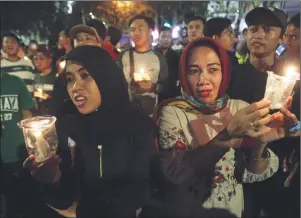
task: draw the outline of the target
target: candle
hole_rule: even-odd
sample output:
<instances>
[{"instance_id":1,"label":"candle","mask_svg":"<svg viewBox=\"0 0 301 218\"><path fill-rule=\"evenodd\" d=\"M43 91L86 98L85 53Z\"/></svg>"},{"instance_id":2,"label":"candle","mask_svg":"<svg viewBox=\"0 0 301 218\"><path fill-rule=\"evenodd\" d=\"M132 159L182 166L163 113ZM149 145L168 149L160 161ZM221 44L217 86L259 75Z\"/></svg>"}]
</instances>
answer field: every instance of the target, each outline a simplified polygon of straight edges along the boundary
<instances>
[{"instance_id":1,"label":"candle","mask_svg":"<svg viewBox=\"0 0 301 218\"><path fill-rule=\"evenodd\" d=\"M44 97L43 89L40 87L35 90L38 90L34 92L34 97L37 97L45 100L46 99L48 98L45 96Z\"/></svg>"},{"instance_id":2,"label":"candle","mask_svg":"<svg viewBox=\"0 0 301 218\"><path fill-rule=\"evenodd\" d=\"M65 61L61 61L59 65L60 69L63 70L64 69L66 65L66 61L64 60Z\"/></svg>"},{"instance_id":3,"label":"candle","mask_svg":"<svg viewBox=\"0 0 301 218\"><path fill-rule=\"evenodd\" d=\"M144 68L141 68L139 72L140 73L134 73L134 80L137 81L141 81L145 80L149 81L151 80L149 74L145 73Z\"/></svg>"},{"instance_id":4,"label":"candle","mask_svg":"<svg viewBox=\"0 0 301 218\"><path fill-rule=\"evenodd\" d=\"M38 162L47 158L48 154L49 146L48 142L44 139L42 132L42 129L37 129L39 128L35 129L34 129L33 133L36 139L36 146L37 150L36 154L38 160L36 161Z\"/></svg>"},{"instance_id":5,"label":"candle","mask_svg":"<svg viewBox=\"0 0 301 218\"><path fill-rule=\"evenodd\" d=\"M38 92L41 98L43 97L43 89L42 88L38 88Z\"/></svg>"},{"instance_id":6,"label":"candle","mask_svg":"<svg viewBox=\"0 0 301 218\"><path fill-rule=\"evenodd\" d=\"M33 154L36 158L36 162L42 162L56 153L57 143L57 136L54 123L55 123L56 119L55 117L47 116L37 116L39 117L34 117L23 120L18 124L20 128L22 128L25 141L27 150L29 154Z\"/></svg>"},{"instance_id":7,"label":"candle","mask_svg":"<svg viewBox=\"0 0 301 218\"><path fill-rule=\"evenodd\" d=\"M268 75L266 86L265 95L264 97L272 102L270 109L279 109L284 106L288 98L291 94L295 85L296 81L296 80L300 79L297 77L300 77L295 68L291 66L287 68L285 72L285 76L283 76L277 75L272 72L268 72L267 71Z\"/></svg>"},{"instance_id":8,"label":"candle","mask_svg":"<svg viewBox=\"0 0 301 218\"><path fill-rule=\"evenodd\" d=\"M285 76L286 80L300 80L300 75L301 74L297 73L296 67L290 66L286 68Z\"/></svg>"}]
</instances>

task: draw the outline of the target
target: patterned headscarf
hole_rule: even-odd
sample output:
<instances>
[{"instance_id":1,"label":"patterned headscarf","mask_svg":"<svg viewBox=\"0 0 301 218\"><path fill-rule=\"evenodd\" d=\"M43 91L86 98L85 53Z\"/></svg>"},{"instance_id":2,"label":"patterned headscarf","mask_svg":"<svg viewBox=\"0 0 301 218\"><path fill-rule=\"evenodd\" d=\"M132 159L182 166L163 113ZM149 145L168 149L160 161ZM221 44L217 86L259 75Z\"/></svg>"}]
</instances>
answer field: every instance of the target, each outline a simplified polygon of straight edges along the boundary
<instances>
[{"instance_id":1,"label":"patterned headscarf","mask_svg":"<svg viewBox=\"0 0 301 218\"><path fill-rule=\"evenodd\" d=\"M230 62L229 57L226 51L214 40L206 37L202 37L191 42L186 46L182 54L181 58L180 75L180 82L182 89L182 94L180 97L163 101L157 108L154 118L157 120L162 107L168 105L176 106L186 111L198 113L201 112L205 114L212 114L217 112L223 109L227 104L229 97L226 93L230 80ZM214 102L210 103L203 103L197 100L193 95L192 89L189 85L186 74L187 68L188 56L192 49L200 46L204 46L212 48L215 51L219 58L221 63L222 80L219 89L217 98Z\"/></svg>"}]
</instances>

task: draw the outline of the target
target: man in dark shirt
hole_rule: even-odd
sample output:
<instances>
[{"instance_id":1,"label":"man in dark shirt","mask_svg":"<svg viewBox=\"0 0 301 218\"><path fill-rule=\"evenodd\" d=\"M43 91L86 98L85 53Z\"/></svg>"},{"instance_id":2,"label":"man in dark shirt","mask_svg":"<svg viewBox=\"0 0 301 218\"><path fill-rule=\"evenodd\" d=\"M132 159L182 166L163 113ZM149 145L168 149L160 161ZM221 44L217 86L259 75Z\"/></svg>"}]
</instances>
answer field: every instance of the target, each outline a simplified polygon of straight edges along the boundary
<instances>
[{"instance_id":1,"label":"man in dark shirt","mask_svg":"<svg viewBox=\"0 0 301 218\"><path fill-rule=\"evenodd\" d=\"M233 52L233 47L235 42L235 38L233 29L231 25L231 21L227 18L218 17L210 19L206 22L204 31L204 35L207 37L213 38L215 40L227 51L231 60L231 70L235 70L238 64L237 58L235 56Z\"/></svg>"},{"instance_id":2,"label":"man in dark shirt","mask_svg":"<svg viewBox=\"0 0 301 218\"><path fill-rule=\"evenodd\" d=\"M275 51L278 45L282 40L282 36L285 30L286 24L286 16L284 12L275 8L271 9L260 7L254 9L247 14L245 19L248 26L249 27L247 35L247 43L250 54L249 63L238 65L236 70L232 72L231 81L228 92L232 99L240 99L250 103L258 101L264 97L267 76L266 71L273 71L275 62Z\"/></svg>"},{"instance_id":3,"label":"man in dark shirt","mask_svg":"<svg viewBox=\"0 0 301 218\"><path fill-rule=\"evenodd\" d=\"M232 72L231 81L228 92L232 99L240 99L250 103L256 102L264 97L265 90L267 79L267 75L266 71L275 71L275 64L276 60L275 51L277 47L282 41L282 37L286 27L286 16L284 12L275 8L268 8L258 7L249 12L246 16L245 21L248 26L247 39L247 44L249 52L249 61L245 64L238 65L236 70ZM245 213L247 217L258 217L261 209L264 209L265 212L269 212L275 214L276 208L282 208L274 198L281 198L283 197L282 193L277 193L277 196L271 197L275 191L275 187L280 187L271 182L273 178L263 182L244 185L245 203ZM278 178L277 183L282 182ZM269 147L274 151L273 146ZM283 215L280 217L288 217Z\"/></svg>"},{"instance_id":4,"label":"man in dark shirt","mask_svg":"<svg viewBox=\"0 0 301 218\"><path fill-rule=\"evenodd\" d=\"M166 27L162 27L160 30L159 39L159 43L155 50L156 51L164 55L166 59L168 65L169 75L169 89L165 92L159 95L159 102L167 98L175 97L180 95L179 78L178 73L179 75L179 55L175 51L171 49L172 39L172 31L170 28Z\"/></svg>"},{"instance_id":5,"label":"man in dark shirt","mask_svg":"<svg viewBox=\"0 0 301 218\"><path fill-rule=\"evenodd\" d=\"M271 143L270 147L273 149L278 156L280 161L280 166L278 171L272 179L269 184L270 189L277 189L278 191L271 194L271 198L277 199L276 204L269 206L275 208L269 210L272 211L271 216L279 216L283 217L288 214L290 214L292 218L296 217L300 217L300 140L299 136L294 138L287 138ZM276 74L283 75L288 67L294 67L299 74L300 70L300 12L299 14L294 15L288 23L284 37L284 43L286 47L286 53L276 62ZM300 121L300 80L296 82L291 110L297 117Z\"/></svg>"}]
</instances>

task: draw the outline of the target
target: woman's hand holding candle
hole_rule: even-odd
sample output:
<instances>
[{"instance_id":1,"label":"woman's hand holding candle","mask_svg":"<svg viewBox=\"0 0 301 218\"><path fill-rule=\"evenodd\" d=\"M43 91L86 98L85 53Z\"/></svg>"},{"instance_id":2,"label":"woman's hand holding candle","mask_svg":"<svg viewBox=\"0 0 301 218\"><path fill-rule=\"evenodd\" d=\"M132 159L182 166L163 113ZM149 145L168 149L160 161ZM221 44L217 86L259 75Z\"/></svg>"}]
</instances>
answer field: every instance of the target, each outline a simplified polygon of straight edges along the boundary
<instances>
[{"instance_id":1,"label":"woman's hand holding candle","mask_svg":"<svg viewBox=\"0 0 301 218\"><path fill-rule=\"evenodd\" d=\"M292 97L289 97L289 98L287 101L286 107L281 108L280 111L281 116L282 114L283 125L286 135L295 137L301 135L300 125L300 121L297 119L296 115L290 112L290 110L292 103Z\"/></svg>"},{"instance_id":2,"label":"woman's hand holding candle","mask_svg":"<svg viewBox=\"0 0 301 218\"><path fill-rule=\"evenodd\" d=\"M61 177L61 173L59 167L60 161L61 163L61 158L57 155L55 155L51 157L45 161L41 163L39 163L35 161L35 157L34 155L30 155L23 163L23 167L29 170L30 171L32 176L33 176L39 181L45 184L54 184L59 182Z\"/></svg>"},{"instance_id":3,"label":"woman's hand holding candle","mask_svg":"<svg viewBox=\"0 0 301 218\"><path fill-rule=\"evenodd\" d=\"M301 131L300 130L300 123L294 114L292 114L289 110L292 101L292 97L289 97L284 107L280 109L280 112L277 112L272 115L269 115L270 119L271 120L264 125L263 125L255 131L255 133L251 135L250 136L257 139L262 142L270 142L281 139L282 138L292 136L300 136Z\"/></svg>"},{"instance_id":4,"label":"woman's hand holding candle","mask_svg":"<svg viewBox=\"0 0 301 218\"><path fill-rule=\"evenodd\" d=\"M254 103L242 109L235 114L231 120L227 127L228 132L231 137L236 138L242 137L246 135L252 137L257 137L257 136L260 132L261 127L266 124L270 121L270 116L268 115L269 111L269 107L271 103L270 101L264 99L262 100Z\"/></svg>"}]
</instances>

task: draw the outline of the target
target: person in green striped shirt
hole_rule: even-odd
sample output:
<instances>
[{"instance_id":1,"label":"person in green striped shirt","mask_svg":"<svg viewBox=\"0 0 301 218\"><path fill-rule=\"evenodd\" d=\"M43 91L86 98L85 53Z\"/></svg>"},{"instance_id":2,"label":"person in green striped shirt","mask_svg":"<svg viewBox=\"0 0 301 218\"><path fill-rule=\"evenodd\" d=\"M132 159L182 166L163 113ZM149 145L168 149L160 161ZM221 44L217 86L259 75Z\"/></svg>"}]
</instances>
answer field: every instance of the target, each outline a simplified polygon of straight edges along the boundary
<instances>
[{"instance_id":1,"label":"person in green striped shirt","mask_svg":"<svg viewBox=\"0 0 301 218\"><path fill-rule=\"evenodd\" d=\"M2 43L3 51L5 54L5 58L1 59L1 73L13 75L14 75L22 79L25 83L27 88L30 93L33 93L33 89L34 77L35 69L31 61L19 57L18 52L20 45L20 41L19 39L15 34L11 33L6 33L8 34L4 34Z\"/></svg>"}]
</instances>

